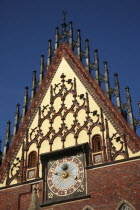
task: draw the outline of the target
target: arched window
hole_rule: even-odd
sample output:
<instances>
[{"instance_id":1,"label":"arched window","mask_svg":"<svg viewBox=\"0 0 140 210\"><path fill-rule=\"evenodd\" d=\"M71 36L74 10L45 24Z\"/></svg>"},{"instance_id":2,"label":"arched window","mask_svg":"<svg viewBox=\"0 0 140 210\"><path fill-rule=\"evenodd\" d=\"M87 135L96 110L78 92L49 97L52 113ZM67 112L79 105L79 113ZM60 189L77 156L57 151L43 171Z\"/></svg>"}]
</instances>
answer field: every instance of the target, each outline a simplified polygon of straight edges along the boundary
<instances>
[{"instance_id":1,"label":"arched window","mask_svg":"<svg viewBox=\"0 0 140 210\"><path fill-rule=\"evenodd\" d=\"M99 135L95 135L94 137L93 135L92 142L92 148L93 152L98 152L102 150L101 147L101 136Z\"/></svg>"},{"instance_id":2,"label":"arched window","mask_svg":"<svg viewBox=\"0 0 140 210\"><path fill-rule=\"evenodd\" d=\"M37 155L36 151L33 151L29 154L28 165L29 168L36 167L37 159Z\"/></svg>"},{"instance_id":3,"label":"arched window","mask_svg":"<svg viewBox=\"0 0 140 210\"><path fill-rule=\"evenodd\" d=\"M119 204L117 208L115 209L118 210L136 210L133 205L128 202L129 201L123 200L119 203Z\"/></svg>"}]
</instances>

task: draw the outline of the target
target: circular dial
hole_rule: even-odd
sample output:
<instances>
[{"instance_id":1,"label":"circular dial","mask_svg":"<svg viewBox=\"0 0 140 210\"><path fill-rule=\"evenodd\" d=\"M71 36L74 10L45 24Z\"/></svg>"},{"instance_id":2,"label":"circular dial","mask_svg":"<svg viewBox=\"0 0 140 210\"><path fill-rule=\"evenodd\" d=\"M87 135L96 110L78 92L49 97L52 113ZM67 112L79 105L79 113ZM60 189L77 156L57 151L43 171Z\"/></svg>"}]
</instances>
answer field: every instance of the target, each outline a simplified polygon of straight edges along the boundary
<instances>
[{"instance_id":1,"label":"circular dial","mask_svg":"<svg viewBox=\"0 0 140 210\"><path fill-rule=\"evenodd\" d=\"M71 194L79 188L82 183L84 176L84 168L82 163L77 157L73 156L69 157L66 157L62 159L60 159L54 162L50 168L48 174L47 180L48 186L53 193L60 196L65 196Z\"/></svg>"}]
</instances>

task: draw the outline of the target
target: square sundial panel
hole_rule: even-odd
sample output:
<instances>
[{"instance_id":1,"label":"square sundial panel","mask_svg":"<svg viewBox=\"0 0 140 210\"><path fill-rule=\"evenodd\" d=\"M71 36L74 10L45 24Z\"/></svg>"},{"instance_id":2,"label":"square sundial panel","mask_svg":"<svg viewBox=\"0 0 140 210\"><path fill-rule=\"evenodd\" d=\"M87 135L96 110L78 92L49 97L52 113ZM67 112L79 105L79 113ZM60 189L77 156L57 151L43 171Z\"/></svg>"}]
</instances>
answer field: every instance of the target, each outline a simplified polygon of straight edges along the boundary
<instances>
[{"instance_id":1,"label":"square sundial panel","mask_svg":"<svg viewBox=\"0 0 140 210\"><path fill-rule=\"evenodd\" d=\"M86 157L84 152L79 150L80 146L78 149L73 152L73 154L71 154L72 149L68 150L68 149L64 150L63 153L58 151L57 152L53 152L53 155L49 157L48 155L48 158L46 153L46 162L47 160L46 167L43 163L45 162L45 155L44 155L42 163L44 166L43 165L44 171L44 178L46 181L46 187L45 185L46 191L46 203L55 203L72 199L80 197L82 197L87 194L86 193L85 176L85 171Z\"/></svg>"},{"instance_id":2,"label":"square sundial panel","mask_svg":"<svg viewBox=\"0 0 140 210\"><path fill-rule=\"evenodd\" d=\"M93 157L94 164L99 164L103 162L102 157L102 153L98 153L100 154L94 154Z\"/></svg>"},{"instance_id":3,"label":"square sundial panel","mask_svg":"<svg viewBox=\"0 0 140 210\"><path fill-rule=\"evenodd\" d=\"M31 179L35 178L35 172L36 172L35 168L31 168L33 169L28 169L27 172L27 179Z\"/></svg>"}]
</instances>

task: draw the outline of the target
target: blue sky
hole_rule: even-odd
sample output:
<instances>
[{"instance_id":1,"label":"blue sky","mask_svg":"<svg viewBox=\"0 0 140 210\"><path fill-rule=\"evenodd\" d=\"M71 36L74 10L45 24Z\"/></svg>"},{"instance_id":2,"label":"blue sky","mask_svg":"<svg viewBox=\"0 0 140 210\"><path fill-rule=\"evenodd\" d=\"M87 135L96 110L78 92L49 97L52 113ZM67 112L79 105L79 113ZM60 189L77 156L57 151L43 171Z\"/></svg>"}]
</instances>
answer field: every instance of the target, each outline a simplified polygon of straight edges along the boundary
<instances>
[{"instance_id":1,"label":"blue sky","mask_svg":"<svg viewBox=\"0 0 140 210\"><path fill-rule=\"evenodd\" d=\"M82 42L87 38L90 40L90 46L91 56L93 56L93 52L96 47L99 51L100 63L100 71L103 72L103 61L106 60L108 61L111 85L113 88L113 76L116 71L119 75L119 79L121 88L122 100L125 104L125 86L129 86L133 103L134 113L135 117L138 118L138 112L137 103L140 99L140 84L139 86L140 69L139 65L140 61L140 4L139 0L86 0L73 0L69 1L60 0L58 1L54 0L50 1L46 0L0 0L0 71L1 75L0 80L0 137L4 140L6 121L11 120L13 125L15 108L17 102L21 103L21 108L23 103L23 98L24 88L26 85L31 86L31 81L32 71L35 70L39 71L40 54L44 54L46 60L48 39L52 39L54 44L54 32L56 26L61 27L60 25L62 21L62 11L67 10L67 21L73 20L74 31L80 28L81 30Z\"/></svg>"}]
</instances>

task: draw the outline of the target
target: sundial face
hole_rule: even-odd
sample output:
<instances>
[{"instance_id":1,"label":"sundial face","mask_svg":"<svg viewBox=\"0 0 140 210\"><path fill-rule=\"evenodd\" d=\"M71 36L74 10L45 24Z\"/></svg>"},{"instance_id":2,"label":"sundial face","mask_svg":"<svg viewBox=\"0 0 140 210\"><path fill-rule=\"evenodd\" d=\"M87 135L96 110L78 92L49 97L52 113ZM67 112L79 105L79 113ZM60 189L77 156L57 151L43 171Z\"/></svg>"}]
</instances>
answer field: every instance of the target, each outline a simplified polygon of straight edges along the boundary
<instances>
[{"instance_id":1,"label":"sundial face","mask_svg":"<svg viewBox=\"0 0 140 210\"><path fill-rule=\"evenodd\" d=\"M66 196L71 194L75 192L81 185L84 178L84 167L81 161L75 156L71 156L69 157L65 157L61 159L56 160L51 166L49 169L47 179L48 186L51 192L59 196Z\"/></svg>"}]
</instances>

